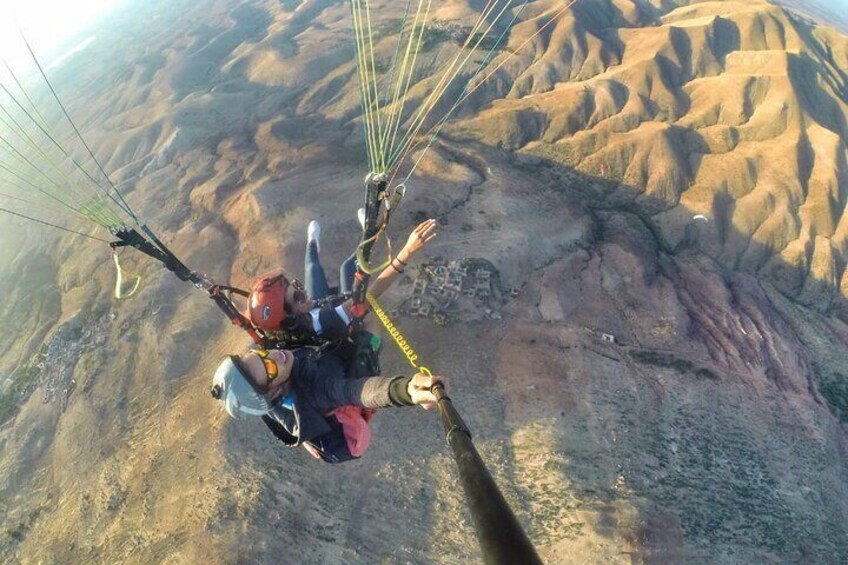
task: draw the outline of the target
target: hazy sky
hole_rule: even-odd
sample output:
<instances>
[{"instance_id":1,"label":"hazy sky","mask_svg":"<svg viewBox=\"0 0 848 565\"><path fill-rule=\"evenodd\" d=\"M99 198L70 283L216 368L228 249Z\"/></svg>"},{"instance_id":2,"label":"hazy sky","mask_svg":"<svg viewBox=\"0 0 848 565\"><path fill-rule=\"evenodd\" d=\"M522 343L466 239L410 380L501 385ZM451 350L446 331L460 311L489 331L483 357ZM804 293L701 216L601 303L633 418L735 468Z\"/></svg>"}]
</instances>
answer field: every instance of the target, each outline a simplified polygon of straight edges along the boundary
<instances>
[{"instance_id":1,"label":"hazy sky","mask_svg":"<svg viewBox=\"0 0 848 565\"><path fill-rule=\"evenodd\" d=\"M17 27L20 27L38 54L46 54L49 50L93 20L98 15L117 4L120 0L0 0L0 56L14 60L20 57L21 43Z\"/></svg>"},{"instance_id":2,"label":"hazy sky","mask_svg":"<svg viewBox=\"0 0 848 565\"><path fill-rule=\"evenodd\" d=\"M812 4L817 4L821 6L829 8L843 15L848 13L848 0L813 0Z\"/></svg>"},{"instance_id":3,"label":"hazy sky","mask_svg":"<svg viewBox=\"0 0 848 565\"><path fill-rule=\"evenodd\" d=\"M848 33L848 0L777 0L777 3L787 5L818 16L818 19L838 29L843 32Z\"/></svg>"},{"instance_id":4,"label":"hazy sky","mask_svg":"<svg viewBox=\"0 0 848 565\"><path fill-rule=\"evenodd\" d=\"M822 5L830 7L837 9L844 15L848 10L848 0L818 0Z\"/></svg>"}]
</instances>

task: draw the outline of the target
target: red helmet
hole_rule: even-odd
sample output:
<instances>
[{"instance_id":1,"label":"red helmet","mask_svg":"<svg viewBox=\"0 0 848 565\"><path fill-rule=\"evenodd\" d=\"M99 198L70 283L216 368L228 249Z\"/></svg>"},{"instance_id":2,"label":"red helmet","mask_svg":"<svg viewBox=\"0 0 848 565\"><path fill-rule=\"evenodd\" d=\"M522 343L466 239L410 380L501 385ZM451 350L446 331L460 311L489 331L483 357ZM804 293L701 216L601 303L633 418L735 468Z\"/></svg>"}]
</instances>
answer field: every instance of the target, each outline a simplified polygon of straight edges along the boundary
<instances>
[{"instance_id":1,"label":"red helmet","mask_svg":"<svg viewBox=\"0 0 848 565\"><path fill-rule=\"evenodd\" d=\"M253 283L248 299L248 309L245 315L255 327L269 331L279 330L283 321L289 313L286 308L286 292L290 282L281 268L259 277Z\"/></svg>"}]
</instances>

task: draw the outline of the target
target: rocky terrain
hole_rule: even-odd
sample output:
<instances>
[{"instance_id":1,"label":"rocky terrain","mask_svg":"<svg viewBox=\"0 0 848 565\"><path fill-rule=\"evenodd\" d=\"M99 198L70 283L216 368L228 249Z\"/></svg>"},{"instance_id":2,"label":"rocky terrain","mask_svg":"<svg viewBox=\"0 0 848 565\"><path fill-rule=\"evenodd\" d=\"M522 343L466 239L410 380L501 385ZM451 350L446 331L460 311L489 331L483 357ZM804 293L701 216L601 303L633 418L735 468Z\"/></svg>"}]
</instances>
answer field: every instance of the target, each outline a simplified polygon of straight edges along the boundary
<instances>
[{"instance_id":1,"label":"rocky terrain","mask_svg":"<svg viewBox=\"0 0 848 565\"><path fill-rule=\"evenodd\" d=\"M532 1L499 56L514 55L465 104L417 169L391 231L399 239L424 215L439 218L441 231L422 261L482 260L497 271L497 292L485 315L442 319L405 315L417 283L409 275L382 300L430 367L443 374L484 458L546 563L603 563L840 563L848 552L848 291L847 136L848 40L840 32L767 2L584 0L518 50L561 4ZM139 293L127 300L113 300L114 274L107 246L4 217L0 218L0 279L7 297L0 307L0 370L4 423L0 433L0 554L5 562L102 562L469 563L481 558L454 466L436 418L419 410L383 410L373 421L376 440L364 459L333 468L277 446L260 421L231 421L208 394L209 377L222 356L248 344L203 295L143 257L121 252L125 269L143 277ZM309 219L322 221L322 257L329 270L346 256L358 236L355 215L366 170L348 6L331 0L210 2L128 3L97 31L97 40L55 72L60 94L136 212L158 230L188 266L239 286L278 263L299 269ZM439 4L438 20L462 27L479 5L459 0ZM410 370L388 346L383 363L387 374ZM424 74L411 93L419 102L434 77ZM390 21L403 6L386 3L380 14ZM433 47L433 66L446 55ZM392 51L388 36L376 52Z\"/></svg>"}]
</instances>

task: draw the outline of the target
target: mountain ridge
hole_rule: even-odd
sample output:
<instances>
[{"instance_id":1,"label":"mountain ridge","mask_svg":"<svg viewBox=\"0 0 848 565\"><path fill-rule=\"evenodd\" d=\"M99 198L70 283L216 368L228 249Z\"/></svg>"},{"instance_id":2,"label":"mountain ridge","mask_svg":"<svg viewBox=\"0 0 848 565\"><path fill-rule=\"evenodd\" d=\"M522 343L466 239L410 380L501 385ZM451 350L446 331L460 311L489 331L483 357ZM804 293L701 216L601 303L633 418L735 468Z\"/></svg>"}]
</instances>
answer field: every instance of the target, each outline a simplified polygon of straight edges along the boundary
<instances>
[{"instance_id":1,"label":"mountain ridge","mask_svg":"<svg viewBox=\"0 0 848 565\"><path fill-rule=\"evenodd\" d=\"M807 46L784 9L764 3L722 2L719 15L702 16L703 11L720 9L715 3L701 3L665 14L661 27L624 30L640 48L633 57L626 51L622 63L586 81L572 81L550 91L532 96L532 118L521 98L501 101L467 123L458 123L453 130L486 137L511 150L558 159L583 171L634 186L646 186L645 193L668 204L655 218L674 245L682 235L681 214L704 214L773 250L780 264L788 263L809 273L803 285L783 277L767 256L746 256L734 250L746 248L742 240L722 245L719 239L710 241L708 252L732 268L742 267L763 273L790 296L828 312L835 301L844 311L844 259L846 251L846 182L844 72L825 59L821 72L814 64L821 45ZM726 192L736 203L732 217L720 218L716 202ZM500 136L499 129L523 135L517 139ZM836 37L835 41L846 51L845 39ZM571 108L571 114L562 116L561 107ZM506 126L493 125L507 119Z\"/></svg>"},{"instance_id":2,"label":"mountain ridge","mask_svg":"<svg viewBox=\"0 0 848 565\"><path fill-rule=\"evenodd\" d=\"M781 9L758 2L584 2L535 39L474 92L422 161L392 222L393 236L402 237L422 214L440 219L440 234L421 260L483 258L498 269L501 298L484 308L453 311L443 327L429 319L391 313L428 365L446 375L452 396L503 492L547 563L823 561L848 553L847 328L835 287L844 286L844 132L840 120L844 62L844 36L794 20ZM466 563L480 559L472 526L438 420L418 410L383 410L373 421L375 441L366 457L343 468L321 465L299 452L281 449L259 421L230 421L208 394L209 378L221 357L247 347L245 334L228 324L205 296L141 256L122 252L124 269L144 276L138 294L129 301L111 301L115 273L103 244L57 236L15 220L14 249L0 249L6 282L17 285L0 309L0 322L21 331L2 340L1 374L30 378L28 396L0 432L0 553L6 561L278 562L281 556L302 562ZM365 159L347 9L330 0L278 3L259 0L235 7L224 1L129 5L97 42L68 61L56 83L72 93L69 106L134 207L189 266L243 287L257 274L280 265L298 270L310 218L322 222L322 259L330 272L355 242ZM507 47L522 45L561 3L532 2ZM381 301L392 312L411 299L412 270ZM386 346L384 374L407 374L410 368ZM447 2L444 17L472 16L474 2ZM428 70L411 92L418 103L438 78ZM449 55L436 48L426 52L435 70ZM385 38L376 53L389 56L393 44ZM402 8L386 3L386 19Z\"/></svg>"}]
</instances>

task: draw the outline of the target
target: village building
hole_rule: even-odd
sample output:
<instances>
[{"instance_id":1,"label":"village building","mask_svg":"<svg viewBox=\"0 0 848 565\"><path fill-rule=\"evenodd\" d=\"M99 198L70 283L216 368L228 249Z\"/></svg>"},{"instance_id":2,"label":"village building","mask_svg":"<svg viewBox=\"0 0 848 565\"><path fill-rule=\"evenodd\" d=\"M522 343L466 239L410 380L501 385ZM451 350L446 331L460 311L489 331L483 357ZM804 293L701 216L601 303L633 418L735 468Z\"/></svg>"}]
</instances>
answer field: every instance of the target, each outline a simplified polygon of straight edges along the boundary
<instances>
[{"instance_id":1,"label":"village building","mask_svg":"<svg viewBox=\"0 0 848 565\"><path fill-rule=\"evenodd\" d=\"M478 308L487 306L487 299L493 295L492 282L492 271L482 267L469 268L467 260L451 260L446 262L423 265L412 287L411 299L403 309L405 314L422 317L445 316L451 311L462 310L464 303L466 308ZM471 303L464 302L471 298Z\"/></svg>"}]
</instances>

